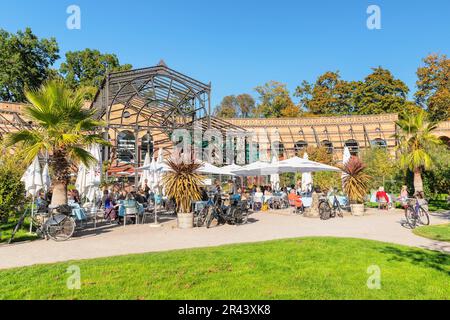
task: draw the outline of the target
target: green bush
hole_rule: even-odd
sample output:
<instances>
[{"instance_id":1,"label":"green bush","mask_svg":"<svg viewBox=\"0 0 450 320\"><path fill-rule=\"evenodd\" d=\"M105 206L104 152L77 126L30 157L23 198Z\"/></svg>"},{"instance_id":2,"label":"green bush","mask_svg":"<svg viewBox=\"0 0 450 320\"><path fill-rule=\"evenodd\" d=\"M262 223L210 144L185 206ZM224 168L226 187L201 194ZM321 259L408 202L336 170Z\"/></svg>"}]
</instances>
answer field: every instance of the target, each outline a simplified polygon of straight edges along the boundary
<instances>
[{"instance_id":1,"label":"green bush","mask_svg":"<svg viewBox=\"0 0 450 320\"><path fill-rule=\"evenodd\" d=\"M25 170L20 160L20 155L11 155L7 150L3 150L0 160L0 223L6 223L9 217L15 214L15 210L16 206L23 202L25 195L25 191L23 183L20 180Z\"/></svg>"}]
</instances>

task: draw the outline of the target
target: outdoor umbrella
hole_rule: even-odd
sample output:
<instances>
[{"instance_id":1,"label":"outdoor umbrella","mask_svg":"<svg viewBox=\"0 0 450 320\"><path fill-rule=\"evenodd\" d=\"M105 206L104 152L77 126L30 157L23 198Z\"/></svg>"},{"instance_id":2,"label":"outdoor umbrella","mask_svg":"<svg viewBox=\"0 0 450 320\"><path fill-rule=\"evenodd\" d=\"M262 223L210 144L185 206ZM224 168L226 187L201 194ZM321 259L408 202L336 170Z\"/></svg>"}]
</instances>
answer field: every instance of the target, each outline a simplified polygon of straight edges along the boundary
<instances>
[{"instance_id":1,"label":"outdoor umbrella","mask_svg":"<svg viewBox=\"0 0 450 320\"><path fill-rule=\"evenodd\" d=\"M93 164L88 168L87 173L85 195L87 199L91 202L95 202L99 198L101 198L100 189L99 189L101 182L101 173L102 161L100 148L98 144L96 144L91 146L90 152L94 157L97 161L95 164Z\"/></svg>"},{"instance_id":2,"label":"outdoor umbrella","mask_svg":"<svg viewBox=\"0 0 450 320\"><path fill-rule=\"evenodd\" d=\"M343 155L343 164L345 167L350 160L351 156L351 154L349 148L347 146L344 148ZM343 172L342 175L341 179L342 181L342 188L344 185L344 179L346 178L347 174L348 173Z\"/></svg>"},{"instance_id":3,"label":"outdoor umbrella","mask_svg":"<svg viewBox=\"0 0 450 320\"><path fill-rule=\"evenodd\" d=\"M313 183L312 177L312 173L310 172L305 172L303 173L302 174L302 190L303 192L307 192L310 191L309 188ZM303 159L305 160L309 160L308 154L305 152Z\"/></svg>"},{"instance_id":4,"label":"outdoor umbrella","mask_svg":"<svg viewBox=\"0 0 450 320\"><path fill-rule=\"evenodd\" d=\"M221 170L225 172L224 174L230 175L234 175L233 172L234 171L242 169L242 167L233 163L233 164L222 167Z\"/></svg>"},{"instance_id":5,"label":"outdoor umbrella","mask_svg":"<svg viewBox=\"0 0 450 320\"><path fill-rule=\"evenodd\" d=\"M272 187L273 190L277 190L279 186L280 182L280 178L278 173L275 173L270 175L270 180ZM279 162L277 157L275 155L272 160L272 165L277 165L278 163Z\"/></svg>"},{"instance_id":6,"label":"outdoor umbrella","mask_svg":"<svg viewBox=\"0 0 450 320\"><path fill-rule=\"evenodd\" d=\"M51 179L49 173L49 167L48 163L46 163L43 170L42 177L43 184L44 190L46 193L48 192L51 185Z\"/></svg>"},{"instance_id":7,"label":"outdoor umbrella","mask_svg":"<svg viewBox=\"0 0 450 320\"><path fill-rule=\"evenodd\" d=\"M41 170L38 157L36 157L31 164L27 169L21 180L25 185L25 189L28 195L32 195L32 201L31 216L34 217L34 212L35 198L39 191L43 188L43 184ZM32 220L30 226L30 234L32 231Z\"/></svg>"},{"instance_id":8,"label":"outdoor umbrella","mask_svg":"<svg viewBox=\"0 0 450 320\"><path fill-rule=\"evenodd\" d=\"M198 173L205 174L211 174L224 175L228 174L228 173L221 168L215 166L209 163L205 162L197 171ZM230 173L229 174L233 175L235 174Z\"/></svg>"},{"instance_id":9,"label":"outdoor umbrella","mask_svg":"<svg viewBox=\"0 0 450 320\"><path fill-rule=\"evenodd\" d=\"M142 170L140 184L142 189L146 188L145 187L145 181L146 179L148 184L149 182L149 178L150 174L151 174L149 169L144 169L146 170ZM144 162L143 167L149 166L151 163L150 153L148 152L147 151Z\"/></svg>"}]
</instances>

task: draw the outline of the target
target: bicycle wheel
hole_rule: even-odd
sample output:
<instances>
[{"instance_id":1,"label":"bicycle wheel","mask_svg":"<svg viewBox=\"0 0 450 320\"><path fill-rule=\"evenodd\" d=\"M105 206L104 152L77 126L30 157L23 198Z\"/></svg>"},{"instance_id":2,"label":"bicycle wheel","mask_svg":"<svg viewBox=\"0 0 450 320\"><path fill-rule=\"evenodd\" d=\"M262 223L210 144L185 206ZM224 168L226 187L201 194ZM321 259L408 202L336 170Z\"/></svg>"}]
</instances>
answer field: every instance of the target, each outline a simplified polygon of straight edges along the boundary
<instances>
[{"instance_id":1,"label":"bicycle wheel","mask_svg":"<svg viewBox=\"0 0 450 320\"><path fill-rule=\"evenodd\" d=\"M414 208L409 206L409 207L406 208L405 213L405 217L407 222L411 229L413 229L416 227L417 223L417 219L416 214Z\"/></svg>"},{"instance_id":2,"label":"bicycle wheel","mask_svg":"<svg viewBox=\"0 0 450 320\"><path fill-rule=\"evenodd\" d=\"M202 227L205 223L208 216L208 208L203 208L200 212L197 217L196 224L197 227Z\"/></svg>"},{"instance_id":3,"label":"bicycle wheel","mask_svg":"<svg viewBox=\"0 0 450 320\"><path fill-rule=\"evenodd\" d=\"M47 226L47 233L50 238L55 241L65 241L71 238L75 230L76 224L72 217L66 217L66 218L56 225L51 225Z\"/></svg>"},{"instance_id":4,"label":"bicycle wheel","mask_svg":"<svg viewBox=\"0 0 450 320\"><path fill-rule=\"evenodd\" d=\"M331 209L328 203L323 201L319 205L319 211L320 219L322 220L326 220L330 219L331 215Z\"/></svg>"},{"instance_id":5,"label":"bicycle wheel","mask_svg":"<svg viewBox=\"0 0 450 320\"><path fill-rule=\"evenodd\" d=\"M430 225L430 218L428 213L427 210L426 210L421 207L420 206L418 215L420 224L425 225Z\"/></svg>"},{"instance_id":6,"label":"bicycle wheel","mask_svg":"<svg viewBox=\"0 0 450 320\"><path fill-rule=\"evenodd\" d=\"M343 212L340 206L341 205L338 205L335 210L337 214L338 217L343 218L344 216Z\"/></svg>"},{"instance_id":7,"label":"bicycle wheel","mask_svg":"<svg viewBox=\"0 0 450 320\"><path fill-rule=\"evenodd\" d=\"M220 223L219 222L215 215L214 209L210 208L208 211L208 214L206 220L206 227L208 228L216 226ZM213 224L214 219L216 222Z\"/></svg>"},{"instance_id":8,"label":"bicycle wheel","mask_svg":"<svg viewBox=\"0 0 450 320\"><path fill-rule=\"evenodd\" d=\"M243 225L247 223L248 221L248 212L246 211L241 209L237 209L234 214L235 216L235 224L238 225Z\"/></svg>"}]
</instances>

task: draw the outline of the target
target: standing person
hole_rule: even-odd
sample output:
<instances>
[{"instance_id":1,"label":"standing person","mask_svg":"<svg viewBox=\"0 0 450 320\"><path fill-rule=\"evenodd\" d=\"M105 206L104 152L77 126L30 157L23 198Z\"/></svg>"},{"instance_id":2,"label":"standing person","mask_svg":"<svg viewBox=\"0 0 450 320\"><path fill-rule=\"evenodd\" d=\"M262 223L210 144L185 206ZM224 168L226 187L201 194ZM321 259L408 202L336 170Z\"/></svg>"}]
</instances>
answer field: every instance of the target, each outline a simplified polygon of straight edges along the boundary
<instances>
[{"instance_id":1,"label":"standing person","mask_svg":"<svg viewBox=\"0 0 450 320\"><path fill-rule=\"evenodd\" d=\"M148 179L145 179L144 182L144 189L143 187L145 198L146 196L146 200L148 201L150 194L150 187L148 185Z\"/></svg>"}]
</instances>

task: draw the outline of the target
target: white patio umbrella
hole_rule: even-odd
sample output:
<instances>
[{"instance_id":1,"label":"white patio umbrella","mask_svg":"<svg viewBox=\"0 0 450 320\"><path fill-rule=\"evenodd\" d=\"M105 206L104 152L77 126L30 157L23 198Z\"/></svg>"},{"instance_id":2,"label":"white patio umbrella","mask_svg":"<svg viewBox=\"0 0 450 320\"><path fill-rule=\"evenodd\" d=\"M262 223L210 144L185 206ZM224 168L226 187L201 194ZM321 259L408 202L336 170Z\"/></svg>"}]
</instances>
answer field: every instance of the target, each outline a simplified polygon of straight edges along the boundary
<instances>
[{"instance_id":1,"label":"white patio umbrella","mask_svg":"<svg viewBox=\"0 0 450 320\"><path fill-rule=\"evenodd\" d=\"M349 162L351 158L351 154L349 149L347 146L344 148L343 155L343 165L345 166ZM342 188L344 185L344 180L346 177L348 175L344 172L342 172L341 181L342 179Z\"/></svg>"},{"instance_id":2,"label":"white patio umbrella","mask_svg":"<svg viewBox=\"0 0 450 320\"><path fill-rule=\"evenodd\" d=\"M311 172L306 172L302 173L302 191L304 192L308 192L313 183L312 174ZM307 153L305 152L303 159L305 160L309 160L309 157Z\"/></svg>"},{"instance_id":3,"label":"white patio umbrella","mask_svg":"<svg viewBox=\"0 0 450 320\"><path fill-rule=\"evenodd\" d=\"M228 173L221 168L215 166L209 163L205 162L197 171L198 173L205 174L210 174L225 175ZM231 172L230 174L232 174Z\"/></svg>"},{"instance_id":4,"label":"white patio umbrella","mask_svg":"<svg viewBox=\"0 0 450 320\"><path fill-rule=\"evenodd\" d=\"M32 195L32 201L31 216L34 217L34 206L35 198L38 193L43 187L43 183L40 164L39 163L39 159L40 158L36 157L31 164L27 169L24 175L22 176L21 181L24 182L27 195ZM32 220L30 226L30 234L32 231Z\"/></svg>"},{"instance_id":5,"label":"white patio umbrella","mask_svg":"<svg viewBox=\"0 0 450 320\"><path fill-rule=\"evenodd\" d=\"M87 171L86 180L86 184L85 195L87 199L91 202L95 202L97 198L101 198L100 183L101 185L101 172L102 164L101 151L99 145L96 144L91 146L90 152L94 157L97 161L97 162L89 167Z\"/></svg>"},{"instance_id":6,"label":"white patio umbrella","mask_svg":"<svg viewBox=\"0 0 450 320\"><path fill-rule=\"evenodd\" d=\"M142 189L146 188L145 187L145 181L146 179L148 184L150 179L149 180L150 171L149 169L145 169L144 171L143 169L140 175L140 184ZM149 166L151 163L150 153L148 151L147 153L144 160L143 167Z\"/></svg>"},{"instance_id":7,"label":"white patio umbrella","mask_svg":"<svg viewBox=\"0 0 450 320\"><path fill-rule=\"evenodd\" d=\"M279 186L280 182L280 178L278 173L275 173L270 175L270 179L271 185L273 190L277 190ZM272 165L277 165L279 162L278 158L275 155L272 160Z\"/></svg>"},{"instance_id":8,"label":"white patio umbrella","mask_svg":"<svg viewBox=\"0 0 450 320\"><path fill-rule=\"evenodd\" d=\"M242 166L237 165L233 163L233 164L225 166L221 168L226 174L230 175L234 175L233 171L239 170L242 169Z\"/></svg>"},{"instance_id":9,"label":"white patio umbrella","mask_svg":"<svg viewBox=\"0 0 450 320\"><path fill-rule=\"evenodd\" d=\"M254 176L269 175L273 173L278 173L277 168L272 165L271 163L259 161L257 161L245 166L244 166L239 169L235 170L231 170L233 171L231 172L238 176Z\"/></svg>"},{"instance_id":10,"label":"white patio umbrella","mask_svg":"<svg viewBox=\"0 0 450 320\"><path fill-rule=\"evenodd\" d=\"M51 179L49 173L49 166L47 162L44 167L42 175L42 179L44 190L46 193L48 192L51 185Z\"/></svg>"}]
</instances>

